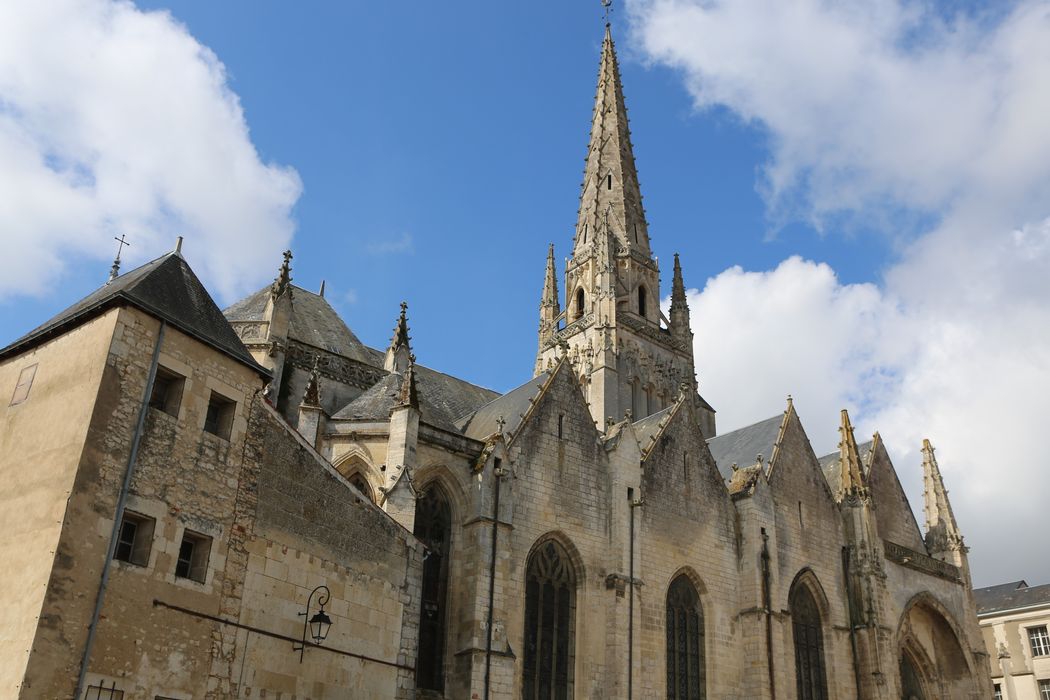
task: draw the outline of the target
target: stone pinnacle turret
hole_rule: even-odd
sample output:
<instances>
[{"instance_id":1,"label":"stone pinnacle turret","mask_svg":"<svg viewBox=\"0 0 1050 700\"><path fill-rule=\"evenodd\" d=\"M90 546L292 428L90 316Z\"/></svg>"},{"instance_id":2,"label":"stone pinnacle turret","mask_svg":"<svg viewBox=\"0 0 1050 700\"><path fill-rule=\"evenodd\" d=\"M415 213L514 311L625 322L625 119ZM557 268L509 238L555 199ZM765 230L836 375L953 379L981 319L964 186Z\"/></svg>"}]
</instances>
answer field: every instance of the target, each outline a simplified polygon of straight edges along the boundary
<instances>
[{"instance_id":1,"label":"stone pinnacle turret","mask_svg":"<svg viewBox=\"0 0 1050 700\"><path fill-rule=\"evenodd\" d=\"M839 445L840 453L840 463L841 485L840 498L856 498L867 495L867 486L863 475L859 453L850 419L847 410L841 410L840 441Z\"/></svg>"},{"instance_id":2,"label":"stone pinnacle turret","mask_svg":"<svg viewBox=\"0 0 1050 700\"><path fill-rule=\"evenodd\" d=\"M384 363L384 369L389 372L396 372L401 373L407 370L414 358L411 350L409 332L407 321L407 302L402 301L400 307L400 313L390 345L387 350Z\"/></svg>"},{"instance_id":3,"label":"stone pinnacle turret","mask_svg":"<svg viewBox=\"0 0 1050 700\"><path fill-rule=\"evenodd\" d=\"M940 558L951 552L965 551L963 539L951 507L935 455L933 446L928 439L924 439L922 451L923 459L925 524L927 546L931 554Z\"/></svg>"},{"instance_id":4,"label":"stone pinnacle turret","mask_svg":"<svg viewBox=\"0 0 1050 700\"><path fill-rule=\"evenodd\" d=\"M690 326L689 310L687 301L684 281L678 253L674 253L674 262L671 301L669 312L670 330L677 337L686 342L691 343L693 335Z\"/></svg>"},{"instance_id":5,"label":"stone pinnacle turret","mask_svg":"<svg viewBox=\"0 0 1050 700\"><path fill-rule=\"evenodd\" d=\"M541 350L546 342L552 338L557 329L557 324L560 313L560 304L554 256L554 243L550 244L547 258L544 282L540 305L539 341Z\"/></svg>"}]
</instances>

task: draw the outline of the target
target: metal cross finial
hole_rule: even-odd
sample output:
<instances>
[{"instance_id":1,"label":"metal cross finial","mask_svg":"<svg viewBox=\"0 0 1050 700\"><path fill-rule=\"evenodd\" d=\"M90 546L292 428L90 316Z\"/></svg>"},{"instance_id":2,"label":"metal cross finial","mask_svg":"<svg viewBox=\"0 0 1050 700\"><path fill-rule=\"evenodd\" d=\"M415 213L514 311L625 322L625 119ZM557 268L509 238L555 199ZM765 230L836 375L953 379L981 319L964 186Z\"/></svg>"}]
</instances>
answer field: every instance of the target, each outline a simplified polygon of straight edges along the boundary
<instances>
[{"instance_id":1,"label":"metal cross finial","mask_svg":"<svg viewBox=\"0 0 1050 700\"><path fill-rule=\"evenodd\" d=\"M501 414L496 421L497 429L498 433L502 434L504 430L505 424L506 426L506 421Z\"/></svg>"},{"instance_id":2,"label":"metal cross finial","mask_svg":"<svg viewBox=\"0 0 1050 700\"><path fill-rule=\"evenodd\" d=\"M118 240L118 251L112 265L108 281L111 282L119 275L120 261L120 256L124 245L130 246L130 244L125 238L123 233L120 238L114 237L114 240Z\"/></svg>"},{"instance_id":3,"label":"metal cross finial","mask_svg":"<svg viewBox=\"0 0 1050 700\"><path fill-rule=\"evenodd\" d=\"M612 10L612 0L600 0L604 10L603 17L608 25L609 19L609 15Z\"/></svg>"}]
</instances>

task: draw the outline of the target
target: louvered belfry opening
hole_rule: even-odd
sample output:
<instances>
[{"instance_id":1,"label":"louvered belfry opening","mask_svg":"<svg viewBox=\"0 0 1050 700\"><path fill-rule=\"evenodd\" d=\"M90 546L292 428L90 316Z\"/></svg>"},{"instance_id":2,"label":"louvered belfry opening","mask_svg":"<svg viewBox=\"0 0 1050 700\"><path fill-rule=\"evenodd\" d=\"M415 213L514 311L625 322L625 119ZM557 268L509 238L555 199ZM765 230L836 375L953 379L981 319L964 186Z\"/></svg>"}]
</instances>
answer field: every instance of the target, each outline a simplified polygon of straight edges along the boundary
<instances>
[{"instance_id":1,"label":"louvered belfry opening","mask_svg":"<svg viewBox=\"0 0 1050 700\"><path fill-rule=\"evenodd\" d=\"M816 603L810 590L806 585L796 585L790 596L790 607L793 629L797 686L797 697L801 700L827 700L828 696L824 663L824 655L821 617Z\"/></svg>"},{"instance_id":2,"label":"louvered belfry opening","mask_svg":"<svg viewBox=\"0 0 1050 700\"><path fill-rule=\"evenodd\" d=\"M556 541L550 540L540 545L528 558L526 576L525 634L523 696L526 700L568 700L572 697L574 654L574 630L576 577L567 553Z\"/></svg>"},{"instance_id":3,"label":"louvered belfry opening","mask_svg":"<svg viewBox=\"0 0 1050 700\"><path fill-rule=\"evenodd\" d=\"M703 613L698 593L687 575L678 575L671 584L668 590L666 606L666 632L667 700L704 700L706 696L705 639Z\"/></svg>"},{"instance_id":4,"label":"louvered belfry opening","mask_svg":"<svg viewBox=\"0 0 1050 700\"><path fill-rule=\"evenodd\" d=\"M448 577L450 546L451 512L447 499L439 487L432 486L417 500L413 533L427 548L423 569L416 677L417 688L444 692L444 666L448 589Z\"/></svg>"}]
</instances>

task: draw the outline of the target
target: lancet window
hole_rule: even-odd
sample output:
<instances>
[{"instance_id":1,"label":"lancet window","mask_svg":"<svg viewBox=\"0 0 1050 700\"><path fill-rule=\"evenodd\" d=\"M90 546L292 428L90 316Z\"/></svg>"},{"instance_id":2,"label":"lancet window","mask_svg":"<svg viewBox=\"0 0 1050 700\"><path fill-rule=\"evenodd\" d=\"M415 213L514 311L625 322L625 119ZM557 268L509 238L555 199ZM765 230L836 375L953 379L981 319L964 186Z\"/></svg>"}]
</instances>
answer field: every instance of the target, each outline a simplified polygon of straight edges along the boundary
<instances>
[{"instance_id":1,"label":"lancet window","mask_svg":"<svg viewBox=\"0 0 1050 700\"><path fill-rule=\"evenodd\" d=\"M703 613L698 593L690 580L684 575L679 575L669 586L666 603L666 648L667 700L706 700L705 642Z\"/></svg>"},{"instance_id":2,"label":"lancet window","mask_svg":"<svg viewBox=\"0 0 1050 700\"><path fill-rule=\"evenodd\" d=\"M568 700L572 697L574 652L574 629L576 577L565 549L555 541L549 540L540 545L530 556L526 568L525 635L523 693L522 697L527 700Z\"/></svg>"},{"instance_id":3,"label":"lancet window","mask_svg":"<svg viewBox=\"0 0 1050 700\"><path fill-rule=\"evenodd\" d=\"M447 610L451 522L451 512L448 501L443 491L436 486L430 486L416 502L415 519L413 533L426 547L423 569L416 679L417 688L444 692L444 666Z\"/></svg>"},{"instance_id":4,"label":"lancet window","mask_svg":"<svg viewBox=\"0 0 1050 700\"><path fill-rule=\"evenodd\" d=\"M822 626L819 610L811 592L806 585L797 585L791 594L789 603L792 621L795 652L795 662L797 685L797 697L801 700L827 700L828 696L825 672Z\"/></svg>"}]
</instances>

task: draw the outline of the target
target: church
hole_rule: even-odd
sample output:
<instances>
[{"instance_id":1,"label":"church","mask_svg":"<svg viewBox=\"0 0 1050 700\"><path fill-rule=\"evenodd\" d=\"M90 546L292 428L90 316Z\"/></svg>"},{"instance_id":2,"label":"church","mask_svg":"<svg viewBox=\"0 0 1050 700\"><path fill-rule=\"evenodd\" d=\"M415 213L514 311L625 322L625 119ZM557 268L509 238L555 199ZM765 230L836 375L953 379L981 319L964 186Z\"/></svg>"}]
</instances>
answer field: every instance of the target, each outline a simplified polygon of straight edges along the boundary
<instances>
[{"instance_id":1,"label":"church","mask_svg":"<svg viewBox=\"0 0 1050 700\"><path fill-rule=\"evenodd\" d=\"M674 256L668 313L661 309L660 265L652 253L614 43L606 26L577 224L567 264L559 273L552 244L541 272L536 365L521 368L523 384L502 395L418 363L404 302L385 350L365 346L323 296L293 284L292 254L287 252L273 283L221 311L193 272L181 247L120 276L0 351L0 384L12 397L0 416L0 550L9 571L0 585L0 687L5 698L261 698L544 699L981 699L992 696L989 662L977 620L965 545L929 440L922 448L924 485L924 529L920 529L880 434L860 442L843 410L838 451L817 456L790 398L772 397L769 419L718 435L715 408L700 395L682 262Z\"/></svg>"}]
</instances>

